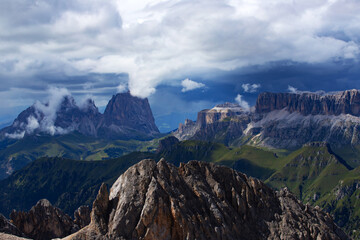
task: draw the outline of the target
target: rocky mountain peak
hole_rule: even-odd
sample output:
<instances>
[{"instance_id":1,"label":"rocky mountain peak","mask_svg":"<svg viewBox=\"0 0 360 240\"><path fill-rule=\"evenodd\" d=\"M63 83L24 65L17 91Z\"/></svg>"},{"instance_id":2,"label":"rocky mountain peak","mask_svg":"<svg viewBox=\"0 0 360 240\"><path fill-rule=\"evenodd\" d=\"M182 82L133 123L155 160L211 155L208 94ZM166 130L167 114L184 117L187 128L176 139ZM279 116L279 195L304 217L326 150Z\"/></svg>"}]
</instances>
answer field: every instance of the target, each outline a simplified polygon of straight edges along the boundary
<instances>
[{"instance_id":1,"label":"rocky mountain peak","mask_svg":"<svg viewBox=\"0 0 360 240\"><path fill-rule=\"evenodd\" d=\"M54 135L63 134L76 131L89 136L96 136L115 138L148 138L159 133L147 99L143 99L131 96L130 92L114 95L107 105L104 114L101 114L92 99L88 99L82 104L79 107L71 95L67 95L55 101L43 104L38 102L24 111L20 113L11 126L5 128L0 131L0 138L10 138L19 139L25 136L29 135L42 133Z\"/></svg>"},{"instance_id":2,"label":"rocky mountain peak","mask_svg":"<svg viewBox=\"0 0 360 240\"><path fill-rule=\"evenodd\" d=\"M135 130L143 134L155 134L160 132L157 127L147 98L143 99L136 97L132 96L129 91L125 93L119 93L113 96L106 107L103 117L102 126L110 127L111 131L109 133L114 133L126 132L130 129L131 130Z\"/></svg>"},{"instance_id":3,"label":"rocky mountain peak","mask_svg":"<svg viewBox=\"0 0 360 240\"><path fill-rule=\"evenodd\" d=\"M99 114L99 112L97 106L95 104L94 100L90 98L89 99L88 98L80 108L83 112L87 112L95 114Z\"/></svg>"},{"instance_id":4,"label":"rocky mountain peak","mask_svg":"<svg viewBox=\"0 0 360 240\"><path fill-rule=\"evenodd\" d=\"M77 106L75 102L75 100L72 96L68 95L66 96L64 96L60 104L59 112L60 111L66 111L68 109L76 108Z\"/></svg>"},{"instance_id":5,"label":"rocky mountain peak","mask_svg":"<svg viewBox=\"0 0 360 240\"><path fill-rule=\"evenodd\" d=\"M191 161L178 167L168 163L163 159L157 163L152 160L147 159L131 167L117 179L111 188L109 196L102 186L93 208L91 224L65 239L86 239L90 236L95 239L219 239L349 239L334 223L331 217L320 210L301 203L296 197L286 190L275 192L260 181L233 170L229 168L203 162Z\"/></svg>"}]
</instances>

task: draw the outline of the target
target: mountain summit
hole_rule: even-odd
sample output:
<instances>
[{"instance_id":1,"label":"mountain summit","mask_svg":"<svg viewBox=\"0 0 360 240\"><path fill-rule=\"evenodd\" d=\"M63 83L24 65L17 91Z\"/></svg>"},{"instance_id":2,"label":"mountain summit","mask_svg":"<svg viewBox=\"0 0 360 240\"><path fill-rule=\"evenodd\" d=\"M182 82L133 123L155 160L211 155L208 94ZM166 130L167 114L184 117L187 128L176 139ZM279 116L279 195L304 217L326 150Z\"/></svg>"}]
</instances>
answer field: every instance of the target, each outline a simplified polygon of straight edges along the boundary
<instances>
[{"instance_id":1,"label":"mountain summit","mask_svg":"<svg viewBox=\"0 0 360 240\"><path fill-rule=\"evenodd\" d=\"M115 94L107 105L105 112L101 114L92 99L88 99L82 106L77 106L72 96L68 95L62 97L44 104L38 102L19 114L11 126L5 128L0 131L0 138L4 139L6 138L19 139L25 136L40 134L58 135L65 134L76 131L88 136L121 139L138 139L150 138L159 132L154 120L148 100L132 96L129 92Z\"/></svg>"},{"instance_id":2,"label":"mountain summit","mask_svg":"<svg viewBox=\"0 0 360 240\"><path fill-rule=\"evenodd\" d=\"M104 130L104 134L115 137L120 134L131 135L135 132L140 135L152 135L160 132L155 124L155 121L147 98L143 99L137 97L133 97L128 91L127 93L123 93L114 95L107 105L99 126L99 129Z\"/></svg>"}]
</instances>

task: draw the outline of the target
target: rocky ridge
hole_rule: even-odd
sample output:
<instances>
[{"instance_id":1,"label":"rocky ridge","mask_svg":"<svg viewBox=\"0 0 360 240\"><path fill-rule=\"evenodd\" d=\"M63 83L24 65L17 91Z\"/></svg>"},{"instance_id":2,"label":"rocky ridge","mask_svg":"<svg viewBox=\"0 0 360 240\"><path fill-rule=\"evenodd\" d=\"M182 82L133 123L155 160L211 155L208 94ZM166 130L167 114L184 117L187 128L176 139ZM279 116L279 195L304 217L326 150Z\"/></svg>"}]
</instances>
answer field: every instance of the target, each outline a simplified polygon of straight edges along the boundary
<instances>
[{"instance_id":1,"label":"rocky ridge","mask_svg":"<svg viewBox=\"0 0 360 240\"><path fill-rule=\"evenodd\" d=\"M162 159L157 163L152 160L144 160L130 168L119 177L108 192L106 186L102 185L94 202L90 225L63 239L348 239L341 229L336 226L330 216L319 209L304 205L298 200L286 188L276 193L260 181L228 168L203 162L193 161L182 165L178 168Z\"/></svg>"},{"instance_id":2,"label":"rocky ridge","mask_svg":"<svg viewBox=\"0 0 360 240\"><path fill-rule=\"evenodd\" d=\"M9 233L10 234L24 237L28 237L35 240L44 240L68 236L89 224L90 220L90 209L85 206L81 206L75 213L75 220L73 221L68 215L63 213L60 209L53 207L49 201L45 199L41 199L36 205L31 208L29 212L18 212L14 210L10 215L11 221L12 223L8 226L12 227L10 231L5 231L1 228L1 232Z\"/></svg>"},{"instance_id":3,"label":"rocky ridge","mask_svg":"<svg viewBox=\"0 0 360 240\"><path fill-rule=\"evenodd\" d=\"M18 228L1 214L0 215L0 233L4 233L23 237L24 235Z\"/></svg>"},{"instance_id":4,"label":"rocky ridge","mask_svg":"<svg viewBox=\"0 0 360 240\"><path fill-rule=\"evenodd\" d=\"M159 133L154 120L148 100L132 96L129 92L114 95L106 107L104 114L100 113L93 100L89 99L81 106L78 106L72 96L68 95L63 97L58 105L54 106L56 109L50 109L54 105L36 103L27 109L20 113L11 126L5 128L0 131L0 139L19 139L29 135L44 134L59 135L77 131L87 136L127 139L136 138L150 138Z\"/></svg>"},{"instance_id":5,"label":"rocky ridge","mask_svg":"<svg viewBox=\"0 0 360 240\"><path fill-rule=\"evenodd\" d=\"M261 93L258 97L255 108L250 111L245 111L240 109L234 105L227 104L223 105L218 105L211 109L204 110L199 112L196 122L189 121L179 126L178 130L172 134L180 140L194 139L199 140L210 140L219 142L229 145L241 145L246 144L277 148L296 149L307 143L316 141L327 142L336 147L347 145L356 145L360 144L360 92L357 90L349 90L333 94L301 93Z\"/></svg>"},{"instance_id":6,"label":"rocky ridge","mask_svg":"<svg viewBox=\"0 0 360 240\"><path fill-rule=\"evenodd\" d=\"M298 112L304 115L332 115L349 114L355 116L360 116L360 92L354 89L332 94L306 93L308 92L300 93L273 93L267 92L259 94L256 104L256 113L267 113L272 111L286 109L289 113Z\"/></svg>"}]
</instances>

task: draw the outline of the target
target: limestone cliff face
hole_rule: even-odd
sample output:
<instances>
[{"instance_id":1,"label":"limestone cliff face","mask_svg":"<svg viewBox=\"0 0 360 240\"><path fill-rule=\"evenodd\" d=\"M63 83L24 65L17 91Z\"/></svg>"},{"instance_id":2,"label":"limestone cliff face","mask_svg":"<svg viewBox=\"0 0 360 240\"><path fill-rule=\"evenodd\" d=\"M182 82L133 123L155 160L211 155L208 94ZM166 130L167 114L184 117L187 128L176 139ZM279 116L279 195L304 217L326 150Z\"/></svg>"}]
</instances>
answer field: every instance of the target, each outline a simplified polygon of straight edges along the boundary
<instances>
[{"instance_id":1,"label":"limestone cliff face","mask_svg":"<svg viewBox=\"0 0 360 240\"><path fill-rule=\"evenodd\" d=\"M346 145L356 145L360 144L360 92L357 90L350 90L333 94L299 93L300 94L291 93L261 93L258 98L254 109L248 112L238 111L232 106L228 104L199 112L196 123L181 125L178 130L172 134L180 140L192 139L217 141L229 145L238 145L247 144L263 146L274 148L280 148L295 149L309 142L320 141L329 143L335 147L340 147Z\"/></svg>"},{"instance_id":2,"label":"limestone cliff face","mask_svg":"<svg viewBox=\"0 0 360 240\"><path fill-rule=\"evenodd\" d=\"M218 105L211 109L202 110L198 113L196 123L190 120L186 120L184 124L180 124L178 130L172 134L180 140L194 139L209 141L220 141L227 144L242 135L248 124L250 122L249 113L245 111L238 104L226 103Z\"/></svg>"},{"instance_id":3,"label":"limestone cliff face","mask_svg":"<svg viewBox=\"0 0 360 240\"><path fill-rule=\"evenodd\" d=\"M279 192L275 192L260 181L225 167L202 162L192 161L177 168L163 160L157 163L152 160L144 160L125 171L112 186L109 193L103 185L94 204L90 225L64 239L230 239L348 239L346 235L335 225L330 216L315 208L305 206L290 193L286 189Z\"/></svg>"},{"instance_id":4,"label":"limestone cliff face","mask_svg":"<svg viewBox=\"0 0 360 240\"><path fill-rule=\"evenodd\" d=\"M304 115L332 115L349 114L355 116L360 116L360 92L357 90L348 90L337 94L323 95L312 93L271 93L267 92L259 94L256 104L256 113L267 113L272 111L286 109L289 113L298 112Z\"/></svg>"}]
</instances>

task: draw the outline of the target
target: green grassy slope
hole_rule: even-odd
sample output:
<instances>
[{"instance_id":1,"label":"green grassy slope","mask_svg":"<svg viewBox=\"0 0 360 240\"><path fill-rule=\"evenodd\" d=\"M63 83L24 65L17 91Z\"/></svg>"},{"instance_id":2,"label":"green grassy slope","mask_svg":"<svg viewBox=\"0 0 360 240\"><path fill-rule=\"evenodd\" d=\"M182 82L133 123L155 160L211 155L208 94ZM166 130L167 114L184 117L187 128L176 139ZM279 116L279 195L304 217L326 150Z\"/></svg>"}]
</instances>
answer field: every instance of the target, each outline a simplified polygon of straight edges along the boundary
<instances>
[{"instance_id":1,"label":"green grassy slope","mask_svg":"<svg viewBox=\"0 0 360 240\"><path fill-rule=\"evenodd\" d=\"M158 140L145 141L133 140L107 140L85 136L78 133L71 133L71 134L56 136L32 136L24 138L12 143L9 143L0 150L0 179L7 177L5 171L10 165L13 170L20 169L32 161L41 157L61 157L79 160L100 160L116 158L128 153L135 151L145 150L150 151L154 150Z\"/></svg>"},{"instance_id":2,"label":"green grassy slope","mask_svg":"<svg viewBox=\"0 0 360 240\"><path fill-rule=\"evenodd\" d=\"M353 231L360 228L360 167L352 170L350 166L341 158L332 152L328 145L324 144L315 144L311 146L306 146L292 153L284 158L285 165L280 169L271 175L266 181L267 184L277 189L286 186L294 193L305 203L309 203L312 205L318 205L333 216L336 223L355 239L359 238L359 232Z\"/></svg>"},{"instance_id":3,"label":"green grassy slope","mask_svg":"<svg viewBox=\"0 0 360 240\"><path fill-rule=\"evenodd\" d=\"M360 239L360 166L350 171L334 186L332 190L324 194L317 200L312 203L318 205L328 212L332 214L334 218L338 225L344 228L347 232L351 234L354 239Z\"/></svg>"},{"instance_id":4,"label":"green grassy slope","mask_svg":"<svg viewBox=\"0 0 360 240\"><path fill-rule=\"evenodd\" d=\"M250 146L246 146L231 148L225 146L219 143L206 142L191 140L193 141L184 141L177 144L169 151L161 153L161 157L163 157L168 161L178 166L180 162L186 162L190 160L194 160L205 161L228 166L244 173L264 180L283 165L283 158L278 158L275 153L265 149L262 149Z\"/></svg>"},{"instance_id":5,"label":"green grassy slope","mask_svg":"<svg viewBox=\"0 0 360 240\"><path fill-rule=\"evenodd\" d=\"M306 146L296 151L284 158L285 165L280 170L275 173L266 181L271 186L276 188L285 187L289 187L291 191L304 201L308 201L315 195L322 195L326 192L330 191L338 182L338 181L344 177L349 170L336 156L330 153L327 145L323 144L319 146Z\"/></svg>"}]
</instances>

